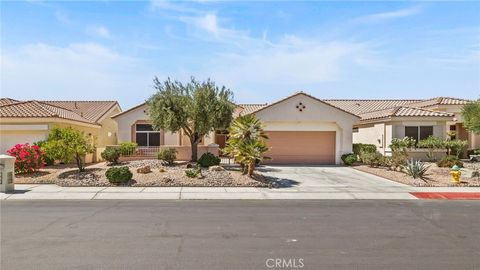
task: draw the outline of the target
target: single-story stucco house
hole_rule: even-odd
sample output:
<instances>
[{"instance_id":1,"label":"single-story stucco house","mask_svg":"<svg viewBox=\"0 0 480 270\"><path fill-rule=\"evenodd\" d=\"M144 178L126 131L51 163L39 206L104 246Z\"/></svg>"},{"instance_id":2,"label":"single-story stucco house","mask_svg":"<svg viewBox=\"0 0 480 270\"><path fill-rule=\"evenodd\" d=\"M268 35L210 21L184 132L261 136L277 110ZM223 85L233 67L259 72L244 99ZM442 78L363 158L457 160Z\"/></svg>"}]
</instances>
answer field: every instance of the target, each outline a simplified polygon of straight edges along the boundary
<instances>
[{"instance_id":1,"label":"single-story stucco house","mask_svg":"<svg viewBox=\"0 0 480 270\"><path fill-rule=\"evenodd\" d=\"M353 134L353 143L367 143L376 145L379 152L385 155L391 154L391 150L389 147L393 138L399 138L410 137L419 140L432 136L443 138L459 139L468 141L468 149L473 149L480 148L480 135L470 132L464 128L461 113L463 106L472 101L464 99L448 97L438 97L425 100L326 100L324 101L344 109L361 117L360 121L354 125Z\"/></svg>"},{"instance_id":2,"label":"single-story stucco house","mask_svg":"<svg viewBox=\"0 0 480 270\"><path fill-rule=\"evenodd\" d=\"M302 92L300 92L270 104L239 104L234 115L240 115L254 113L264 124L269 138L267 142L270 149L268 156L272 158L268 163L280 164L285 163L308 164L341 164L341 154L352 152L352 126L359 121L360 117ZM189 139L180 133L175 133L160 131L154 131L146 113L147 105L143 103L133 108L111 117L117 121L119 130L118 135L119 142L132 141L142 146L179 146L190 147ZM199 150L215 144L222 146L225 144L225 135L220 132L213 132L204 138Z\"/></svg>"},{"instance_id":3,"label":"single-story stucco house","mask_svg":"<svg viewBox=\"0 0 480 270\"><path fill-rule=\"evenodd\" d=\"M30 144L47 139L50 130L54 127L64 127L69 126L81 131L90 136L97 148L95 153L86 157L86 162L94 162L100 160L100 154L107 145L117 144L117 123L110 117L122 111L117 101L39 101L35 100L27 101L21 101L8 98L0 98L0 150L2 154L12 147L17 144L30 143Z\"/></svg>"}]
</instances>

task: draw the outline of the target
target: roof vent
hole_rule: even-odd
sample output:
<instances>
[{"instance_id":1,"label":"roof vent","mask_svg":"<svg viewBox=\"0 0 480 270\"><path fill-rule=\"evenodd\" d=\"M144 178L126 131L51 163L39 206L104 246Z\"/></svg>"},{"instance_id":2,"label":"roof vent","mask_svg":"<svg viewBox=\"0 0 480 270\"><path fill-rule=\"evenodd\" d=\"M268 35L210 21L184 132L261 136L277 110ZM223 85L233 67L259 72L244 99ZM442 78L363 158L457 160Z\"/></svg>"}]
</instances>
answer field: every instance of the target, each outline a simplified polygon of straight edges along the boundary
<instances>
[{"instance_id":1,"label":"roof vent","mask_svg":"<svg viewBox=\"0 0 480 270\"><path fill-rule=\"evenodd\" d=\"M75 100L74 105L75 109L78 109L77 102Z\"/></svg>"}]
</instances>

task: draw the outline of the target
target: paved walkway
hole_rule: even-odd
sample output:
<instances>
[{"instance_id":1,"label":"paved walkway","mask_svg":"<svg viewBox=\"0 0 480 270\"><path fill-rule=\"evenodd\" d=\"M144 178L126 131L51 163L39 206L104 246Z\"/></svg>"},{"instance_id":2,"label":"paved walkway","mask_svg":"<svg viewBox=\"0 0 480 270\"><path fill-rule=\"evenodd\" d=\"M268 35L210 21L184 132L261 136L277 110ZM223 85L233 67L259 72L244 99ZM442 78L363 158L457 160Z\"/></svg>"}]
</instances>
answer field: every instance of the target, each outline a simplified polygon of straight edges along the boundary
<instances>
[{"instance_id":1,"label":"paved walkway","mask_svg":"<svg viewBox=\"0 0 480 270\"><path fill-rule=\"evenodd\" d=\"M397 199L405 200L416 199L410 192L480 192L480 188L459 187L451 188L447 187L427 188L413 187L362 172L346 167L324 166L267 166L259 168L263 173L280 179L278 188L230 187L62 187L50 184L36 185L21 185L17 184L15 193L11 194L0 193L0 200L61 199L83 200L134 199L206 200L211 199L219 200L228 199L244 199L251 200L274 199Z\"/></svg>"},{"instance_id":2,"label":"paved walkway","mask_svg":"<svg viewBox=\"0 0 480 270\"><path fill-rule=\"evenodd\" d=\"M319 187L313 190L301 190L290 188L269 189L267 188L233 187L220 188L216 187L212 188L208 187L62 187L55 185L45 184L43 185L16 185L15 193L10 194L0 193L0 199L5 200L29 200L34 199L43 200L60 199L83 200L97 200L120 199L124 200L133 199L159 199L182 200L202 200L213 199L217 200L230 199L244 199L251 200L274 199L391 199L418 199L408 192L480 192L480 188L416 188L410 187L404 190L387 190L372 192L358 191L356 188L340 187L333 188L328 186L323 187Z\"/></svg>"}]
</instances>

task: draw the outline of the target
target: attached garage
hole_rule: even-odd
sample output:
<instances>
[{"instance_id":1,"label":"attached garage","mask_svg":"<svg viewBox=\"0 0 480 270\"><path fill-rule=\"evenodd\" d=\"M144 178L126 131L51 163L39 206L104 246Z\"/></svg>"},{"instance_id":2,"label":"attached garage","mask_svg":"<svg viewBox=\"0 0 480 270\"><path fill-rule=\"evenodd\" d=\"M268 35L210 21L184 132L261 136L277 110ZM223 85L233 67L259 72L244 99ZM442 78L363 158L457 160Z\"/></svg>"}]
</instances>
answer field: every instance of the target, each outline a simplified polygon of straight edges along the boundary
<instances>
[{"instance_id":1,"label":"attached garage","mask_svg":"<svg viewBox=\"0 0 480 270\"><path fill-rule=\"evenodd\" d=\"M270 149L267 155L273 159L266 161L266 163L275 164L335 164L335 157L336 131L271 131L267 132L269 139L267 143Z\"/></svg>"},{"instance_id":2,"label":"attached garage","mask_svg":"<svg viewBox=\"0 0 480 270\"><path fill-rule=\"evenodd\" d=\"M352 153L352 127L359 119L359 117L302 92L293 95L263 107L252 112L261 120L269 137L266 143L270 150L265 154L273 159L264 162L266 163L273 164L291 164L322 165L341 164L341 154Z\"/></svg>"}]
</instances>

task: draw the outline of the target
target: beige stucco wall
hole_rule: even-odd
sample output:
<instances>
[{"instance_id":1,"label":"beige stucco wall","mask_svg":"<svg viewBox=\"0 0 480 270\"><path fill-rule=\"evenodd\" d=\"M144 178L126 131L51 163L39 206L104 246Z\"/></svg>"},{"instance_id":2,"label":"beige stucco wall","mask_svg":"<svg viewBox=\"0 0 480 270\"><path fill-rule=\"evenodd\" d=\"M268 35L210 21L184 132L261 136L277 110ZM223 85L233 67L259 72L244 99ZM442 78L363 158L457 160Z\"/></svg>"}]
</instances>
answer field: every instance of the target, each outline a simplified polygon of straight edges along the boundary
<instances>
[{"instance_id":1,"label":"beige stucco wall","mask_svg":"<svg viewBox=\"0 0 480 270\"><path fill-rule=\"evenodd\" d=\"M358 127L358 132L353 132L353 143L358 143L371 144L375 145L380 153L385 154L385 146L390 145L392 137L392 125L385 123L378 123L374 124L366 125ZM387 128L389 132L387 133Z\"/></svg>"},{"instance_id":2,"label":"beige stucco wall","mask_svg":"<svg viewBox=\"0 0 480 270\"><path fill-rule=\"evenodd\" d=\"M335 108L305 95L300 94L273 105L254 114L265 124L265 131L336 131L336 155L335 159L337 164L341 164L341 154L352 152L352 128L359 118ZM303 111L299 111L296 107L300 102L306 107Z\"/></svg>"},{"instance_id":3,"label":"beige stucco wall","mask_svg":"<svg viewBox=\"0 0 480 270\"><path fill-rule=\"evenodd\" d=\"M391 153L391 149L389 147L393 138L397 138L401 139L405 137L405 126L433 126L433 136L441 138L446 138L447 135L446 130L446 120L441 121L437 121L426 119L423 121L418 119L412 120L399 119L399 121L393 121L378 123L374 123L366 125L358 126L358 132L353 133L353 143L360 143L373 144L377 146L377 150L382 154L387 155Z\"/></svg>"},{"instance_id":4,"label":"beige stucco wall","mask_svg":"<svg viewBox=\"0 0 480 270\"><path fill-rule=\"evenodd\" d=\"M143 105L143 106L136 108L133 110L125 113L112 119L117 123L118 129L118 143L124 142L128 142L133 141L132 134L132 130L131 128L134 123L138 121L149 121L147 114L146 116L147 105ZM164 145L180 145L180 142L178 133L165 132L164 137Z\"/></svg>"}]
</instances>

